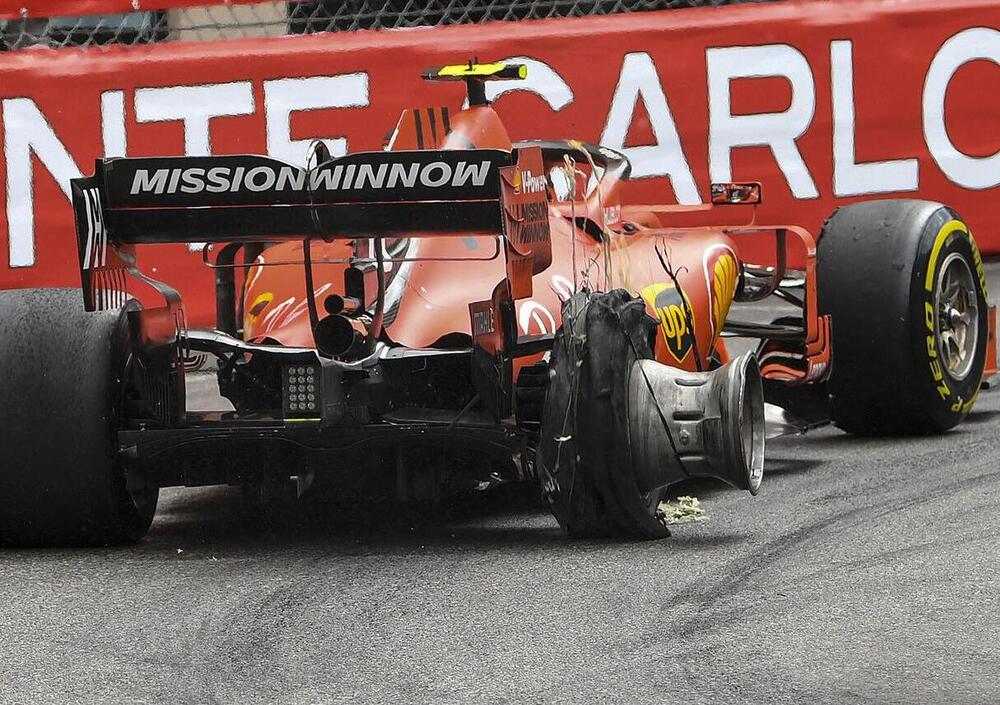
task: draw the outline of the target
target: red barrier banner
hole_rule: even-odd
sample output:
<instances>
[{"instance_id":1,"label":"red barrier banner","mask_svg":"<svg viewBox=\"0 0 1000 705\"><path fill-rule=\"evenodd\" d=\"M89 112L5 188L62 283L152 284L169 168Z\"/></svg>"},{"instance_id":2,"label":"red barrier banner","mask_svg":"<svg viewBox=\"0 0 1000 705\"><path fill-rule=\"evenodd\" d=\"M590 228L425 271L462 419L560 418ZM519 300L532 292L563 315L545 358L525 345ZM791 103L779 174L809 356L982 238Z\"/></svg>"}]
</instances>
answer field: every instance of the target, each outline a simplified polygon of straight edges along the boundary
<instances>
[{"instance_id":1,"label":"red barrier banner","mask_svg":"<svg viewBox=\"0 0 1000 705\"><path fill-rule=\"evenodd\" d=\"M0 167L4 205L0 212L0 286L71 285L77 281L71 213L67 197L69 179L90 172L97 156L262 153L300 165L312 138L325 139L333 153L379 148L403 108L460 104L462 85L423 83L418 76L424 67L468 60L517 58L530 66L528 81L490 83L490 92L514 139L572 137L621 149L633 162L632 202L706 202L710 181L755 180L764 183L759 222L801 224L816 232L836 206L866 197L921 197L949 203L971 224L984 252L1000 253L1000 7L988 0L885 2L872 0L737 6L418 30L369 32L77 50L31 49L0 56L3 154ZM140 255L154 276L182 286L195 320L205 320L213 305L210 273L201 268L200 254L177 245Z\"/></svg>"},{"instance_id":2,"label":"red barrier banner","mask_svg":"<svg viewBox=\"0 0 1000 705\"><path fill-rule=\"evenodd\" d=\"M24 0L0 0L0 19L39 18L90 15L122 14L130 12L175 9L213 5L227 5L256 3L260 0L227 0L223 3L216 0L44 0L40 2Z\"/></svg>"}]
</instances>

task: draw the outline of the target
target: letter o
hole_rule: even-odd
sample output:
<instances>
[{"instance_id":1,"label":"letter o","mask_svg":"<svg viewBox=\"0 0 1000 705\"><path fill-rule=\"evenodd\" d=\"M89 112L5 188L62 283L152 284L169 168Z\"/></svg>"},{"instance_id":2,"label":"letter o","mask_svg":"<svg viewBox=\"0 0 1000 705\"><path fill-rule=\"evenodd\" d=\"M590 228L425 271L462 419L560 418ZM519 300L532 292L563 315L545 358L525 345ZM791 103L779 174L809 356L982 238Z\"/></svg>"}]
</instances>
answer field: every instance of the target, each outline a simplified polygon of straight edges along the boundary
<instances>
[{"instance_id":1,"label":"letter o","mask_svg":"<svg viewBox=\"0 0 1000 705\"><path fill-rule=\"evenodd\" d=\"M923 97L923 112L924 134L929 152L944 174L954 183L965 188L979 190L991 188L1000 184L1000 151L989 157L972 157L958 150L948 135L944 111L945 98L949 84L959 69L967 63L978 60L988 60L1000 66L1000 31L990 28L979 27L965 30L949 38L941 47L932 61L925 81Z\"/></svg>"},{"instance_id":2,"label":"letter o","mask_svg":"<svg viewBox=\"0 0 1000 705\"><path fill-rule=\"evenodd\" d=\"M244 179L244 184L247 189L254 192L258 192L270 189L274 186L276 177L274 171L268 167L263 166L259 166L249 170ZM262 174L265 179L261 182L257 177Z\"/></svg>"},{"instance_id":3,"label":"letter o","mask_svg":"<svg viewBox=\"0 0 1000 705\"><path fill-rule=\"evenodd\" d=\"M452 176L452 172L450 166L443 162L433 162L423 167L420 174L420 180L422 185L433 188L439 187L448 182ZM436 169L440 171L440 178L431 178L432 170Z\"/></svg>"}]
</instances>

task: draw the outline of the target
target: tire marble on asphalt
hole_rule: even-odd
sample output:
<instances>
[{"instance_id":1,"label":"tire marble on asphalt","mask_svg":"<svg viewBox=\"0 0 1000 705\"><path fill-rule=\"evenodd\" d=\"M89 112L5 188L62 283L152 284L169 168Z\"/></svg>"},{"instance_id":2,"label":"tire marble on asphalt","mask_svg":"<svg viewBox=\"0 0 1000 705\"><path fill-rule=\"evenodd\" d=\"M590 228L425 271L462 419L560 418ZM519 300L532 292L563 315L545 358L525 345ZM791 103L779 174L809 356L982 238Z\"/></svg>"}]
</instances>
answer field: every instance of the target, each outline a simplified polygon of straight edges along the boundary
<instances>
[{"instance_id":1,"label":"tire marble on asphalt","mask_svg":"<svg viewBox=\"0 0 1000 705\"><path fill-rule=\"evenodd\" d=\"M861 439L830 428L769 442L765 484L756 498L703 483L680 488L701 498L708 520L676 527L672 538L650 543L572 541L563 536L530 489L513 487L438 507L349 506L319 497L260 521L244 515L238 491L231 488L165 490L148 539L131 549L0 551L0 702L7 703L581 703L887 703L989 705L1000 701L1000 593L997 568L1000 539L1000 390L982 394L967 423L940 438ZM989 266L991 285L1000 287L1000 267Z\"/></svg>"}]
</instances>

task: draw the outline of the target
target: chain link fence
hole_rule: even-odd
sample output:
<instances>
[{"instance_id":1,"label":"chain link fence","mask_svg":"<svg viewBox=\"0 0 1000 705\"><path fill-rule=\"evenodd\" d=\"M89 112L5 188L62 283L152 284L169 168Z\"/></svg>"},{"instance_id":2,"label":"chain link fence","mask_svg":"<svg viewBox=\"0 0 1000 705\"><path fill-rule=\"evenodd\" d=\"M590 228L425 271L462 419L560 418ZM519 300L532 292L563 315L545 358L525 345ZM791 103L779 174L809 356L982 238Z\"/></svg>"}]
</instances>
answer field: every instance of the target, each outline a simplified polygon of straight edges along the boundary
<instances>
[{"instance_id":1,"label":"chain link fence","mask_svg":"<svg viewBox=\"0 0 1000 705\"><path fill-rule=\"evenodd\" d=\"M755 2L771 2L775 0L325 0L223 4L163 11L143 11L124 14L0 20L0 50L19 50L34 46L62 47L113 44L133 45L165 41L206 40L375 29L390 29L562 17L574 17Z\"/></svg>"}]
</instances>

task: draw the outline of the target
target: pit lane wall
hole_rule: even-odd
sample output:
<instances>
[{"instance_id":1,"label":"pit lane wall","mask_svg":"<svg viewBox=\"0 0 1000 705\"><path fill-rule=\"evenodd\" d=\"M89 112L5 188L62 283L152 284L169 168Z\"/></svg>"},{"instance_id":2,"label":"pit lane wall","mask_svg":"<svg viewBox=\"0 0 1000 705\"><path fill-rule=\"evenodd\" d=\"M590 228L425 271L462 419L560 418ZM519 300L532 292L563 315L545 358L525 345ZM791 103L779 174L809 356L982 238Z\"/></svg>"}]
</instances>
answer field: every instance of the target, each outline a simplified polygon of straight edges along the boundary
<instances>
[{"instance_id":1,"label":"pit lane wall","mask_svg":"<svg viewBox=\"0 0 1000 705\"><path fill-rule=\"evenodd\" d=\"M457 106L463 95L460 85L424 84L418 76L424 67L476 58L521 60L529 65L529 81L489 84L513 138L576 137L622 149L634 162L632 199L642 202L702 202L710 181L761 180L765 188L759 222L803 224L816 232L835 206L864 198L892 196L936 199L954 206L969 221L984 252L1000 254L1000 4L988 0L806 1L427 29L162 44L133 48L31 49L0 55L3 207L0 211L0 288L77 284L68 179L91 172L93 159L105 155L194 155L257 152L301 164L311 138L326 139L333 153L380 148L403 107ZM200 254L180 245L141 254L153 275L181 286L194 321L209 321L214 304L210 273L202 267Z\"/></svg>"}]
</instances>

